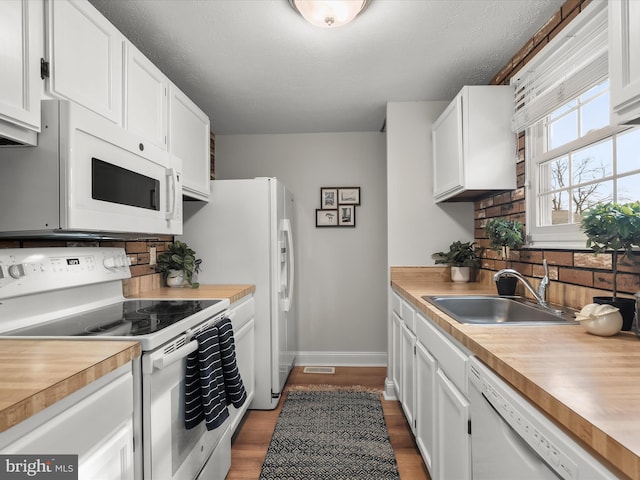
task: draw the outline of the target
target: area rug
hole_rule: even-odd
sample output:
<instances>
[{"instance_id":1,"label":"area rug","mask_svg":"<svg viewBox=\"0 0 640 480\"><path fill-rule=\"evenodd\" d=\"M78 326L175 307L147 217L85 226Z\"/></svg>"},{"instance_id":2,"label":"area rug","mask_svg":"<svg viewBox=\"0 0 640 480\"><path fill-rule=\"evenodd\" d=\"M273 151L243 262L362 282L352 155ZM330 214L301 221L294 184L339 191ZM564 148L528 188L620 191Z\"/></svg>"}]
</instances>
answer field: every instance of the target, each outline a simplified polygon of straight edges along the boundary
<instances>
[{"instance_id":1,"label":"area rug","mask_svg":"<svg viewBox=\"0 0 640 480\"><path fill-rule=\"evenodd\" d=\"M330 480L366 480L399 479L396 462L384 420L384 416L378 393L337 389L329 391L295 391L289 390L275 428L260 475L260 480Z\"/></svg>"}]
</instances>

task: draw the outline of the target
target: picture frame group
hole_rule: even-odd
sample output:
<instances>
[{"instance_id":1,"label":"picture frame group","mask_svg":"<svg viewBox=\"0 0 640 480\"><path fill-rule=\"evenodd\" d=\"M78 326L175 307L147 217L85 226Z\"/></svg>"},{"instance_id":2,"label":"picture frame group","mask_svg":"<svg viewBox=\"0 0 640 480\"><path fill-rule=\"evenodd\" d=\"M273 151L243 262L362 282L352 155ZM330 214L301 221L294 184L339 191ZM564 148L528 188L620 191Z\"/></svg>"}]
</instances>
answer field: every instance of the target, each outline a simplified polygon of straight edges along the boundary
<instances>
[{"instance_id":1,"label":"picture frame group","mask_svg":"<svg viewBox=\"0 0 640 480\"><path fill-rule=\"evenodd\" d=\"M320 190L320 202L321 208L316 210L316 227L356 227L356 206L360 205L360 187L322 187Z\"/></svg>"}]
</instances>

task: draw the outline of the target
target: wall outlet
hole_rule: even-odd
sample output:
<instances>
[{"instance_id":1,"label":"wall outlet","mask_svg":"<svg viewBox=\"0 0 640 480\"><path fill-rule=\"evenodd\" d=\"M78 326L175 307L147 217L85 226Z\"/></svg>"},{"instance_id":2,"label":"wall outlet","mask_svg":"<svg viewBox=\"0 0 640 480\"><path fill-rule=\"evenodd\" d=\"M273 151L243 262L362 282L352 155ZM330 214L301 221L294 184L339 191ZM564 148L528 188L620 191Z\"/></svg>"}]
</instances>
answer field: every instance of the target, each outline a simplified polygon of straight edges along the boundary
<instances>
[{"instance_id":1,"label":"wall outlet","mask_svg":"<svg viewBox=\"0 0 640 480\"><path fill-rule=\"evenodd\" d=\"M150 247L149 250L150 255L150 259L149 262L150 266L156 265L157 261L157 254L156 247Z\"/></svg>"}]
</instances>

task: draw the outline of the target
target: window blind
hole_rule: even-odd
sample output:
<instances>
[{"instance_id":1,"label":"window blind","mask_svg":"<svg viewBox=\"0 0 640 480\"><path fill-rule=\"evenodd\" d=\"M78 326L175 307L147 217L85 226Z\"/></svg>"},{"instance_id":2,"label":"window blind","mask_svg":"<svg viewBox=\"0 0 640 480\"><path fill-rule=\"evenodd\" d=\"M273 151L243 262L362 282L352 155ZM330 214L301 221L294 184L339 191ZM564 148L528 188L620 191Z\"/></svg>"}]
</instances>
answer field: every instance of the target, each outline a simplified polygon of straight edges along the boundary
<instances>
[{"instance_id":1,"label":"window blind","mask_svg":"<svg viewBox=\"0 0 640 480\"><path fill-rule=\"evenodd\" d=\"M557 108L608 77L608 49L607 2L599 0L593 2L582 12L512 78L510 83L515 86L515 107L512 125L514 132L521 132L552 112Z\"/></svg>"}]
</instances>

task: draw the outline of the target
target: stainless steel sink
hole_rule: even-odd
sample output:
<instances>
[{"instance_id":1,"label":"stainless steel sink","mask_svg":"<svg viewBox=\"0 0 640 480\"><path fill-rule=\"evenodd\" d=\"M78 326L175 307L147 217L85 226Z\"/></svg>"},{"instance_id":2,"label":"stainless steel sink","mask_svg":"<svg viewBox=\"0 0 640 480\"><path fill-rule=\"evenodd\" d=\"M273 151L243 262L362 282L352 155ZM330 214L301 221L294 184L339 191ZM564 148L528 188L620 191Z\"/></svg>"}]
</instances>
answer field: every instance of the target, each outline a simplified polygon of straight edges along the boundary
<instances>
[{"instance_id":1,"label":"stainless steel sink","mask_svg":"<svg viewBox=\"0 0 640 480\"><path fill-rule=\"evenodd\" d=\"M531 325L550 325L567 324L577 325L580 323L574 320L574 312L556 310L552 308L546 308L539 305L522 297L470 296L422 296L424 300L434 305L460 323L469 324Z\"/></svg>"}]
</instances>

